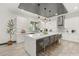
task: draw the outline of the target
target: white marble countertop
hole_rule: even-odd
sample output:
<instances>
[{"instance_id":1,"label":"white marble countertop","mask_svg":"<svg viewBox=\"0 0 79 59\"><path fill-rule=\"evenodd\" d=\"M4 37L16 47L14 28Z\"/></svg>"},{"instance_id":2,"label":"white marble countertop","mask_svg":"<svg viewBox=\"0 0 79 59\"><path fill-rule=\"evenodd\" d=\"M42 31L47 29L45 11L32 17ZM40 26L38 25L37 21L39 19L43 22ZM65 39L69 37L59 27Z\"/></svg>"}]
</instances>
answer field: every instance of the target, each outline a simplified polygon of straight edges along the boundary
<instances>
[{"instance_id":1,"label":"white marble countertop","mask_svg":"<svg viewBox=\"0 0 79 59\"><path fill-rule=\"evenodd\" d=\"M57 32L48 32L48 34L40 33L30 34L24 35L30 37L37 40L45 37L51 36L57 34L61 34Z\"/></svg>"},{"instance_id":2,"label":"white marble countertop","mask_svg":"<svg viewBox=\"0 0 79 59\"><path fill-rule=\"evenodd\" d=\"M36 56L36 53L37 49L36 44L37 40L41 40L42 38L46 38L46 37L58 34L61 34L56 31L53 32L48 32L48 34L40 33L28 34L24 35L25 38L24 43L24 48L30 55L35 56Z\"/></svg>"}]
</instances>

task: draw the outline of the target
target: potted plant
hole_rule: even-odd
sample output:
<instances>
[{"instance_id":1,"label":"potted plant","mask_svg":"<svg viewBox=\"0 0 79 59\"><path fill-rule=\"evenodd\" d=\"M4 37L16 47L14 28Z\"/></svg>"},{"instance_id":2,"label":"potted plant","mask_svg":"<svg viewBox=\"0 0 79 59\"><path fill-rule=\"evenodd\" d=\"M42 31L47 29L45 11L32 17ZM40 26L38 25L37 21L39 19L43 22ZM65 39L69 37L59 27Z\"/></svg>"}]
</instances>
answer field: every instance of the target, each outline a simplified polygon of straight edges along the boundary
<instances>
[{"instance_id":1,"label":"potted plant","mask_svg":"<svg viewBox=\"0 0 79 59\"><path fill-rule=\"evenodd\" d=\"M12 19L11 20L10 19L8 23L7 27L8 25L7 31L9 34L10 41L9 39L8 44L8 45L12 45L12 35L13 35L15 31L15 27L14 24L15 26L13 19Z\"/></svg>"}]
</instances>

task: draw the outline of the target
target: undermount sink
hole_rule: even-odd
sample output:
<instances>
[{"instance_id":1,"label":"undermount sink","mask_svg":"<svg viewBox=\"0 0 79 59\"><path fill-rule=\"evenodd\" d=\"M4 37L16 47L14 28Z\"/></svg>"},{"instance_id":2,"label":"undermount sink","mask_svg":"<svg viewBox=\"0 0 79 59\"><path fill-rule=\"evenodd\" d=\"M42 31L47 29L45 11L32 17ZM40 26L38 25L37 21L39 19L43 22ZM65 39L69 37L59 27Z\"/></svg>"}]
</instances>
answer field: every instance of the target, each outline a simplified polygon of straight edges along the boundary
<instances>
[{"instance_id":1,"label":"undermount sink","mask_svg":"<svg viewBox=\"0 0 79 59\"><path fill-rule=\"evenodd\" d=\"M32 36L35 37L33 36L38 37L43 35L43 33L30 33L29 36L32 37Z\"/></svg>"}]
</instances>

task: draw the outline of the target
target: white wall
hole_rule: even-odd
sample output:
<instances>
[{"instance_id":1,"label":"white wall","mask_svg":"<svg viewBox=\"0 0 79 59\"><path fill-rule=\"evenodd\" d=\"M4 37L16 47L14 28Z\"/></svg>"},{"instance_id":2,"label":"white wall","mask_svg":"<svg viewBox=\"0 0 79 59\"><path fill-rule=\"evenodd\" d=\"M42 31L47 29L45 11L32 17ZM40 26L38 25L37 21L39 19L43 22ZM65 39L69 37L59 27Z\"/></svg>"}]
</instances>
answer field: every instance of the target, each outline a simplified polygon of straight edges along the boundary
<instances>
[{"instance_id":1,"label":"white wall","mask_svg":"<svg viewBox=\"0 0 79 59\"><path fill-rule=\"evenodd\" d=\"M9 42L9 36L6 30L7 30L7 26L8 20L16 18L16 17L13 13L12 11L14 11L14 8L15 10L18 4L13 4L15 3L11 4L5 3L0 3L0 44L3 43L7 42L8 40ZM15 39L14 38L14 40L15 40Z\"/></svg>"},{"instance_id":2,"label":"white wall","mask_svg":"<svg viewBox=\"0 0 79 59\"><path fill-rule=\"evenodd\" d=\"M46 28L44 27L48 28L48 30L52 29L54 32L57 28L57 22L56 18L51 18L51 21L47 21L45 25L44 21L43 23L44 17L40 16L42 18L38 19L38 15L36 14L31 13L27 11L21 10L20 11L21 13L17 15L17 33L20 33L22 29L25 29L27 34L29 32L31 31L29 29L30 25L30 21L40 21L41 22L39 26L41 29Z\"/></svg>"},{"instance_id":3,"label":"white wall","mask_svg":"<svg viewBox=\"0 0 79 59\"><path fill-rule=\"evenodd\" d=\"M32 20L32 18L26 18L21 16L17 16L17 34L21 34L21 31L24 30L27 32L25 33L29 32L30 20Z\"/></svg>"},{"instance_id":4,"label":"white wall","mask_svg":"<svg viewBox=\"0 0 79 59\"><path fill-rule=\"evenodd\" d=\"M74 30L79 31L79 17L71 17L73 18L65 19L65 28L69 30Z\"/></svg>"},{"instance_id":5,"label":"white wall","mask_svg":"<svg viewBox=\"0 0 79 59\"><path fill-rule=\"evenodd\" d=\"M69 32L64 32L63 35L63 39L66 40L72 41L75 42L79 42L79 16L77 15L78 16L69 17L65 19L65 30ZM72 34L71 30L75 30L74 34L73 32Z\"/></svg>"},{"instance_id":6,"label":"white wall","mask_svg":"<svg viewBox=\"0 0 79 59\"><path fill-rule=\"evenodd\" d=\"M37 16L36 14L26 11L20 9L17 11L21 12L17 14L17 34L21 34L21 32L23 29L27 32L26 33L30 32L29 28L30 26L30 21L38 21Z\"/></svg>"},{"instance_id":7,"label":"white wall","mask_svg":"<svg viewBox=\"0 0 79 59\"><path fill-rule=\"evenodd\" d=\"M48 18L47 22L46 23L41 21L41 26L40 24L41 27L39 28L47 28L49 31L51 29L53 31L57 31L57 17L52 17L52 18ZM48 20L50 19L50 21Z\"/></svg>"}]
</instances>

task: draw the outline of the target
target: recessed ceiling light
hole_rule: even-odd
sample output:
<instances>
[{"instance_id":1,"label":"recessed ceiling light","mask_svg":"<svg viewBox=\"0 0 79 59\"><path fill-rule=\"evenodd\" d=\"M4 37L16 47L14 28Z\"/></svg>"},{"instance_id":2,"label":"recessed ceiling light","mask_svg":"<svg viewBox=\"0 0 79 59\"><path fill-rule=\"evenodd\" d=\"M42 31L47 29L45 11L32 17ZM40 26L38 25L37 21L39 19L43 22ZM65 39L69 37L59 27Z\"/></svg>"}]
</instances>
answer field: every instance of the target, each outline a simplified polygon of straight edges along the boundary
<instances>
[{"instance_id":1,"label":"recessed ceiling light","mask_svg":"<svg viewBox=\"0 0 79 59\"><path fill-rule=\"evenodd\" d=\"M59 15L57 13L54 15Z\"/></svg>"},{"instance_id":2,"label":"recessed ceiling light","mask_svg":"<svg viewBox=\"0 0 79 59\"><path fill-rule=\"evenodd\" d=\"M79 8L76 6L73 8L76 10Z\"/></svg>"}]
</instances>

